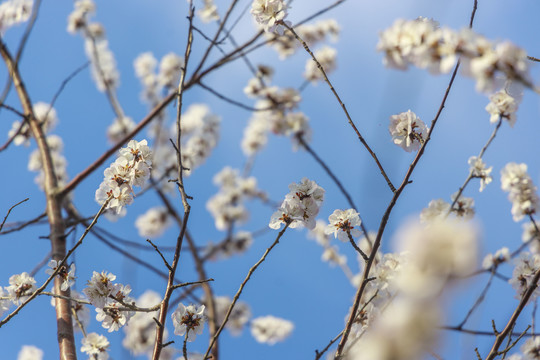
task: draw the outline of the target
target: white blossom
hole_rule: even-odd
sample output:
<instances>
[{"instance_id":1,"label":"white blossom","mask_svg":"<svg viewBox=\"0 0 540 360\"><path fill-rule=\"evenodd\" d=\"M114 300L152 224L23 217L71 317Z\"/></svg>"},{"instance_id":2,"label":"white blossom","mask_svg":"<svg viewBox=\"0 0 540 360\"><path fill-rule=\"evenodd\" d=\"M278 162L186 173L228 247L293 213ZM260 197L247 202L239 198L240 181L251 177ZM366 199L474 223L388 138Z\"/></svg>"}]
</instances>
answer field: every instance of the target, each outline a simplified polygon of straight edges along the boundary
<instances>
[{"instance_id":1,"label":"white blossom","mask_svg":"<svg viewBox=\"0 0 540 360\"><path fill-rule=\"evenodd\" d=\"M163 233L172 223L168 212L165 207L153 207L148 210L145 214L139 216L136 220L135 225L138 230L140 237L153 238L161 236Z\"/></svg>"},{"instance_id":2,"label":"white blossom","mask_svg":"<svg viewBox=\"0 0 540 360\"><path fill-rule=\"evenodd\" d=\"M516 291L516 298L521 299L524 294L532 284L532 281L536 273L540 268L540 255L523 252L515 261L515 267L511 278L509 282ZM540 289L536 287L528 301L534 301L540 293Z\"/></svg>"},{"instance_id":3,"label":"white blossom","mask_svg":"<svg viewBox=\"0 0 540 360\"><path fill-rule=\"evenodd\" d=\"M288 337L290 336L294 328L294 324L287 320L268 315L269 316L260 317L256 318L251 321L251 334L258 342L273 345L278 342L284 341Z\"/></svg>"},{"instance_id":4,"label":"white blossom","mask_svg":"<svg viewBox=\"0 0 540 360\"><path fill-rule=\"evenodd\" d=\"M31 14L33 5L33 0L8 0L0 4L0 31L2 34L9 28L20 23L24 22L28 20Z\"/></svg>"},{"instance_id":5,"label":"white blossom","mask_svg":"<svg viewBox=\"0 0 540 360\"><path fill-rule=\"evenodd\" d=\"M249 321L252 315L250 308L247 304L241 301L238 301L233 308L228 320L225 326L230 331L233 336L239 336L241 333L244 327ZM225 296L214 296L214 301L216 309L217 323L221 324L225 318L225 316L232 301L229 297Z\"/></svg>"},{"instance_id":6,"label":"white blossom","mask_svg":"<svg viewBox=\"0 0 540 360\"><path fill-rule=\"evenodd\" d=\"M19 352L17 358L17 360L41 360L43 357L43 351L40 349L34 346L28 345L24 345Z\"/></svg>"},{"instance_id":7,"label":"white blossom","mask_svg":"<svg viewBox=\"0 0 540 360\"><path fill-rule=\"evenodd\" d=\"M75 265L73 262L69 267L69 271L67 265L64 265L59 271L56 276L58 276L62 280L61 291L67 291L75 282ZM61 261L54 260L50 260L48 264L49 268L45 271L48 275L52 275L56 270L58 266Z\"/></svg>"},{"instance_id":8,"label":"white blossom","mask_svg":"<svg viewBox=\"0 0 540 360\"><path fill-rule=\"evenodd\" d=\"M486 269L490 269L495 265L497 265L501 263L510 261L511 257L510 251L507 247L503 247L495 252L494 254L487 254L484 258L484 259L482 263L482 268Z\"/></svg>"},{"instance_id":9,"label":"white blossom","mask_svg":"<svg viewBox=\"0 0 540 360\"><path fill-rule=\"evenodd\" d=\"M536 193L537 189L527 172L527 164L508 163L501 171L501 186L503 190L509 192L508 198L512 203L512 212L514 221L520 221L526 215L530 215L534 214L538 211L540 199Z\"/></svg>"},{"instance_id":10,"label":"white blossom","mask_svg":"<svg viewBox=\"0 0 540 360\"><path fill-rule=\"evenodd\" d=\"M186 335L187 342L193 342L197 336L202 334L206 317L204 313L205 308L204 304L198 307L191 305L185 306L181 303L179 303L177 308L172 315L173 324L175 329L174 334L181 336Z\"/></svg>"},{"instance_id":11,"label":"white blossom","mask_svg":"<svg viewBox=\"0 0 540 360\"><path fill-rule=\"evenodd\" d=\"M20 305L20 303L25 301L36 289L35 283L36 283L35 279L26 272L22 272L24 273L12 275L9 279L9 286L5 288L11 301L16 305Z\"/></svg>"},{"instance_id":12,"label":"white blossom","mask_svg":"<svg viewBox=\"0 0 540 360\"><path fill-rule=\"evenodd\" d=\"M516 123L516 113L518 106L517 101L503 89L497 92L489 97L490 102L485 108L490 115L490 123L497 123L499 120L499 118L503 118L507 120L511 127Z\"/></svg>"},{"instance_id":13,"label":"white blossom","mask_svg":"<svg viewBox=\"0 0 540 360\"><path fill-rule=\"evenodd\" d=\"M106 360L110 357L107 352L109 348L110 344L106 337L102 335L95 333L90 333L82 339L82 343L81 352L83 352L90 357L88 359L97 360Z\"/></svg>"},{"instance_id":14,"label":"white blossom","mask_svg":"<svg viewBox=\"0 0 540 360\"><path fill-rule=\"evenodd\" d=\"M361 219L360 221L359 215L354 209L350 209L344 210L336 209L329 217L329 224L325 231L328 234L334 234L334 238L335 237L342 241L347 242L349 241L349 233L352 238L356 238L361 236L361 232L359 228L361 224Z\"/></svg>"},{"instance_id":15,"label":"white blossom","mask_svg":"<svg viewBox=\"0 0 540 360\"><path fill-rule=\"evenodd\" d=\"M466 220L469 220L473 218L475 213L474 206L474 199L472 198L465 197L461 195L459 197L456 201L456 198L459 192L455 192L451 197L452 200L455 201L454 207L452 208L452 212L455 213L458 218L462 218Z\"/></svg>"},{"instance_id":16,"label":"white blossom","mask_svg":"<svg viewBox=\"0 0 540 360\"><path fill-rule=\"evenodd\" d=\"M153 348L155 338L156 324L153 319L158 317L159 311L154 312L136 312L130 319L128 324L124 327L125 337L122 342L123 346L130 351L132 355L136 356L151 352ZM160 303L161 299L160 295L153 291L147 290L137 299L136 304L139 307L145 308L152 307ZM166 328L164 331L164 338L168 337Z\"/></svg>"},{"instance_id":17,"label":"white blossom","mask_svg":"<svg viewBox=\"0 0 540 360\"><path fill-rule=\"evenodd\" d=\"M326 46L314 52L315 57L319 62L323 68L326 74L328 74L332 72L336 69L337 65L336 63L337 51L333 48ZM322 73L313 59L308 59L306 63L304 75L305 78L310 81L313 82L324 80Z\"/></svg>"},{"instance_id":18,"label":"white blossom","mask_svg":"<svg viewBox=\"0 0 540 360\"><path fill-rule=\"evenodd\" d=\"M109 300L109 296L118 291L118 286L112 282L117 278L114 274L108 273L105 270L100 273L94 271L92 278L88 281L87 286L82 292L87 296L89 301L97 308L102 308L106 305Z\"/></svg>"},{"instance_id":19,"label":"white blossom","mask_svg":"<svg viewBox=\"0 0 540 360\"><path fill-rule=\"evenodd\" d=\"M420 214L420 221L424 223L435 220L441 220L445 218L450 211L450 204L442 199L436 199L429 202L428 207L422 210Z\"/></svg>"},{"instance_id":20,"label":"white blossom","mask_svg":"<svg viewBox=\"0 0 540 360\"><path fill-rule=\"evenodd\" d=\"M394 143L409 152L418 150L425 141L427 136L428 128L422 120L416 116L416 114L410 110L390 117L391 122L389 126L389 130Z\"/></svg>"},{"instance_id":21,"label":"white blossom","mask_svg":"<svg viewBox=\"0 0 540 360\"><path fill-rule=\"evenodd\" d=\"M287 15L287 9L288 7L283 0L254 0L252 4L251 13L256 21L265 31L270 32L279 31L278 25L279 22L284 20Z\"/></svg>"},{"instance_id":22,"label":"white blossom","mask_svg":"<svg viewBox=\"0 0 540 360\"><path fill-rule=\"evenodd\" d=\"M492 182L492 176L490 175L493 167L488 168L481 158L475 156L469 157L468 163L470 167L470 172L473 177L480 178L480 193L484 190L486 185Z\"/></svg>"}]
</instances>

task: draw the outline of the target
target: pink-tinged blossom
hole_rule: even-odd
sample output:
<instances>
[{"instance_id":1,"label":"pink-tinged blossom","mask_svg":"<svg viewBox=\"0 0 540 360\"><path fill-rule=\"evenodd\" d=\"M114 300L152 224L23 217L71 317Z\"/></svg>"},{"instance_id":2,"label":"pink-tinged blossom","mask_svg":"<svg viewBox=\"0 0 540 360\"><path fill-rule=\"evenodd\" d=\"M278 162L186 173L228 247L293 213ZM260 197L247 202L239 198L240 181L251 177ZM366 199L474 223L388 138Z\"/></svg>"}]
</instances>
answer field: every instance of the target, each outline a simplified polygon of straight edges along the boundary
<instances>
[{"instance_id":1,"label":"pink-tinged blossom","mask_svg":"<svg viewBox=\"0 0 540 360\"><path fill-rule=\"evenodd\" d=\"M527 164L508 163L501 171L501 188L509 193L508 198L512 203L512 213L514 221L520 221L525 216L537 213L540 200L536 192L537 188L527 172Z\"/></svg>"},{"instance_id":2,"label":"pink-tinged blossom","mask_svg":"<svg viewBox=\"0 0 540 360\"><path fill-rule=\"evenodd\" d=\"M184 306L181 302L172 315L173 324L175 329L174 334L181 336L186 335L187 342L193 342L197 335L201 335L204 327L204 322L206 321L206 317L204 314L205 306L203 305L197 307L193 305Z\"/></svg>"},{"instance_id":3,"label":"pink-tinged blossom","mask_svg":"<svg viewBox=\"0 0 540 360\"><path fill-rule=\"evenodd\" d=\"M422 120L416 116L416 114L410 110L390 117L389 131L395 144L401 147L408 152L414 151L418 150L425 141L428 133L428 128Z\"/></svg>"},{"instance_id":4,"label":"pink-tinged blossom","mask_svg":"<svg viewBox=\"0 0 540 360\"><path fill-rule=\"evenodd\" d=\"M347 242L349 241L349 233L354 238L361 237L361 232L359 228L361 224L361 219L360 221L359 215L354 209L350 209L344 210L336 209L329 217L329 224L325 230L325 233L332 234L337 238L342 241Z\"/></svg>"},{"instance_id":5,"label":"pink-tinged blossom","mask_svg":"<svg viewBox=\"0 0 540 360\"><path fill-rule=\"evenodd\" d=\"M107 352L110 346L109 342L105 336L94 333L90 333L82 339L82 343L81 352L83 352L90 357L88 359L97 360L106 360L110 358Z\"/></svg>"},{"instance_id":6,"label":"pink-tinged blossom","mask_svg":"<svg viewBox=\"0 0 540 360\"><path fill-rule=\"evenodd\" d=\"M257 342L272 345L278 342L281 342L291 335L295 325L290 321L270 315L256 318L251 321L251 333Z\"/></svg>"}]
</instances>

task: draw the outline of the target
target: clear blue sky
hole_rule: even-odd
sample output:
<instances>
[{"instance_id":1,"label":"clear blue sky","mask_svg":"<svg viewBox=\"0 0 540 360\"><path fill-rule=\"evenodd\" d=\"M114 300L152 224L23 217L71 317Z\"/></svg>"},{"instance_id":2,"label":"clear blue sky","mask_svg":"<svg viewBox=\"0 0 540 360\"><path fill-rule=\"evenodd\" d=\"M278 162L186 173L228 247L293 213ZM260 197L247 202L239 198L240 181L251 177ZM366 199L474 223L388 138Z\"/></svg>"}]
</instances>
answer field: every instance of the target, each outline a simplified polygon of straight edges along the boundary
<instances>
[{"instance_id":1,"label":"clear blue sky","mask_svg":"<svg viewBox=\"0 0 540 360\"><path fill-rule=\"evenodd\" d=\"M395 184L400 182L413 156L393 144L388 133L389 116L411 109L428 124L439 107L449 76L433 76L417 68L404 72L384 68L381 55L375 51L379 33L399 18L429 17L457 30L468 24L473 1L385 0L374 1L348 1L319 18L336 18L342 29L340 40L333 45L338 51L338 70L330 76L360 130L376 152ZM306 238L306 230L289 230L246 288L241 300L248 302L255 317L271 314L295 322L294 334L287 341L271 346L257 344L246 330L240 338L221 336L222 359L309 359L344 327L344 319L355 291L340 270L320 261L321 247ZM431 142L412 179L393 212L384 237L383 249L390 252L394 232L408 217L415 216L434 198L448 199L461 186L468 173L467 158L478 153L493 129L486 111L487 97L475 91L473 80L458 76ZM121 74L118 96L128 116L139 122L148 110L139 100L140 86L133 70L133 59L142 52L152 51L158 59L172 51L182 55L185 48L187 3L183 1L97 1L97 20L104 25ZM313 129L312 147L326 160L352 195L369 230L376 230L391 194L371 158L357 140L326 84L320 84L304 89L301 109L310 119ZM512 221L507 195L500 190L500 170L507 162L526 162L534 182L540 183L539 140L540 129L538 96L526 91L514 129L505 124L484 160L493 167L494 181L480 194L476 182L469 186L464 194L475 198L478 222L482 229L482 255L504 246L514 249L521 244L521 225ZM72 10L72 2L44 2L20 67L33 101L49 102L65 77L86 61L82 38L66 33L67 16ZM107 148L105 129L115 117L104 95L96 90L87 69L70 82L55 105L60 122L54 133L63 137L70 176L75 176ZM250 113L222 101L201 89L194 89L185 95L185 104L204 102L223 119L220 143L210 159L185 181L188 193L194 197L189 227L198 245L222 239L226 234L215 229L205 203L218 190L212 183L213 175L227 165L240 169L246 161L239 144ZM273 200L282 201L289 184L308 176L326 189L326 200L319 216L326 220L335 209L349 207L337 187L305 151L292 152L289 139L271 136L268 146L258 156L252 173ZM539 57L540 5L537 1L481 0L473 29L491 39L509 39L527 50L528 54ZM15 359L22 345L34 345L44 350L46 359L58 358L54 312L47 299L42 297L0 330L0 347L4 359ZM13 204L29 196L30 201L14 210L8 221L31 219L44 211L44 197L33 182L34 174L26 169L31 148L12 147L1 153L0 216ZM158 277L126 260L90 236L76 255L78 281L76 288L81 291L93 271L107 270L117 275L118 282L131 285L136 297L149 288L162 293L166 284ZM32 270L49 251L47 226L35 226L18 233L1 236L0 285L7 286L10 275ZM233 296L245 275L278 233L271 231L257 238L246 255L206 265L216 294ZM473 319L471 327L489 331L493 317L501 328L517 304L510 285L496 281L487 304ZM252 62L275 66L274 85L299 87L307 56L303 51L283 62L271 48L262 48L249 56ZM241 92L251 76L243 61L238 61L211 75L205 83L248 105L253 102ZM120 237L144 243L133 225L135 218L159 201L151 194L136 198L126 217L113 224L104 219L99 224ZM444 358L473 358L475 345L485 354L491 343L485 339L448 337L442 344ZM447 324L457 323L486 280L482 278L448 298ZM98 209L93 196L102 178L103 167L79 185L73 197L82 214L93 215ZM293 24L331 2L321 0L295 0L289 17ZM241 229L254 230L266 227L273 209L254 204L250 219ZM108 335L114 360L131 358L121 346L122 331ZM247 15L234 31L238 42L248 38L256 29ZM191 259L185 254L178 274L185 281L197 280ZM0 112L0 132L5 140L15 116L7 111ZM200 57L208 42L196 34L191 67ZM12 49L18 44L23 26L7 31L4 39ZM335 242L349 258L349 266L357 273L356 257L349 245ZM173 228L155 242L161 245L174 245L177 229ZM134 254L157 265L162 264L154 252L144 251ZM191 344L189 350L204 351L207 346L206 335ZM105 334L99 323L93 319L89 330ZM211 35L216 25L196 24ZM18 107L18 100L13 92L6 103ZM0 66L0 85L7 77L5 66ZM221 15L229 2L216 1ZM538 68L532 67L533 80L538 83ZM38 283L47 277L42 270L37 277ZM248 5L248 1L240 1L239 10ZM531 307L523 315L530 320ZM501 269L509 276L511 267ZM215 50L210 62L219 56Z\"/></svg>"}]
</instances>

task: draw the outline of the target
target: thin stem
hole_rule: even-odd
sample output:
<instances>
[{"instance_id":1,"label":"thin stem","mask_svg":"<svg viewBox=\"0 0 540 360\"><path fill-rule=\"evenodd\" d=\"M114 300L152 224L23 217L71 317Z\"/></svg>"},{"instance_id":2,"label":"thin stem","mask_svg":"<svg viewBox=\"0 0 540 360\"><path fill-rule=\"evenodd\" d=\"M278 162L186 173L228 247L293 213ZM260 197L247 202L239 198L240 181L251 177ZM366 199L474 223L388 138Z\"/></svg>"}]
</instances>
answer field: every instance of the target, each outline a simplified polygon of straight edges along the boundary
<instances>
[{"instance_id":1,"label":"thin stem","mask_svg":"<svg viewBox=\"0 0 540 360\"><path fill-rule=\"evenodd\" d=\"M302 44L304 48L316 63L330 89L336 98L344 112L346 116L349 123L355 132L358 138L363 145L370 154L378 166L380 171L387 183L392 192L395 192L396 190L394 186L388 177L384 169L379 161L377 157L357 128L352 119L345 105L327 76L327 75L323 67L317 59L304 40L300 38L298 34L294 30L294 29L282 21L281 20L281 24L290 31L297 40Z\"/></svg>"},{"instance_id":2,"label":"thin stem","mask_svg":"<svg viewBox=\"0 0 540 360\"><path fill-rule=\"evenodd\" d=\"M221 325L214 336L213 336L209 346L204 355L203 360L209 359L209 354L212 347L221 333L228 321L234 307L244 288L257 268L263 263L270 252L279 242L279 241L287 229L290 224L286 224L284 228L279 233L276 239L268 249L265 252L258 262L253 265L248 272L247 276L241 284L230 305L224 318Z\"/></svg>"}]
</instances>

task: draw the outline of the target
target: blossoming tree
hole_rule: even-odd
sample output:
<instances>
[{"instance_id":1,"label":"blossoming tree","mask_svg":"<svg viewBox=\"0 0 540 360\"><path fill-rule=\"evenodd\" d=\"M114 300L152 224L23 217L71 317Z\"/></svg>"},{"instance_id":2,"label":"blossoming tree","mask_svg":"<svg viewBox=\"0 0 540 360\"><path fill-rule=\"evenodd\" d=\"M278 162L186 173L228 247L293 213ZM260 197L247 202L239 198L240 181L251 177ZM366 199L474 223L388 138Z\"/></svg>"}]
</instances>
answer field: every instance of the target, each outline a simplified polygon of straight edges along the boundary
<instances>
[{"instance_id":1,"label":"blossoming tree","mask_svg":"<svg viewBox=\"0 0 540 360\"><path fill-rule=\"evenodd\" d=\"M462 0L446 26L444 5L432 9L418 5L419 13L409 18L393 13L404 10L390 0L367 6L348 2L262 0L219 2L208 0L161 4L130 4L133 10L121 9L126 18L118 21L118 3L78 0L69 5L42 3L38 0L6 0L0 3L0 47L6 84L0 96L0 125L7 137L0 150L3 161L0 234L6 260L0 266L0 338L8 358L29 359L124 358L175 359L283 358L408 360L425 358L540 359L540 338L535 331L540 261L538 174L536 124L524 121L537 118L540 89L534 72L539 50L533 40L499 40L493 29L507 29L501 22L482 20L482 11L493 13L494 4ZM526 4L519 23L532 22L540 6ZM377 20L364 29L352 13L359 10ZM60 11L68 24L57 22ZM29 182L28 170L38 174Z\"/></svg>"}]
</instances>

